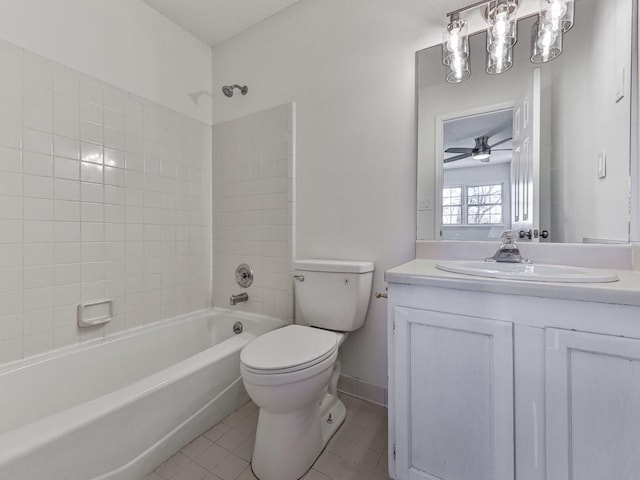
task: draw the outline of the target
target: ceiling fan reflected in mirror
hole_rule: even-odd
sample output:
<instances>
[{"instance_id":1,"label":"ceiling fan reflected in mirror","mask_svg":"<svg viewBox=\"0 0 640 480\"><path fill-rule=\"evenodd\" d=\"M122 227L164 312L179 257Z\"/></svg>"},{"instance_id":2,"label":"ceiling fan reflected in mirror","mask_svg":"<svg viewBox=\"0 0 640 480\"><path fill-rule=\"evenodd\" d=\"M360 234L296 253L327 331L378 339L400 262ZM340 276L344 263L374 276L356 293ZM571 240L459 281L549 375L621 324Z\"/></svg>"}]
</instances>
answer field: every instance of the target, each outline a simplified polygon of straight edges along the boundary
<instances>
[{"instance_id":1,"label":"ceiling fan reflected in mirror","mask_svg":"<svg viewBox=\"0 0 640 480\"><path fill-rule=\"evenodd\" d=\"M459 153L460 155L455 156L444 159L444 163L449 163L471 157L475 160L478 160L485 163L490 161L490 156L492 151L511 151L511 148L505 149L495 149L494 147L498 146L512 140L512 138L507 138L490 145L488 144L490 135L486 135L475 138L475 146L470 148L468 147L452 147L445 150L445 153Z\"/></svg>"}]
</instances>

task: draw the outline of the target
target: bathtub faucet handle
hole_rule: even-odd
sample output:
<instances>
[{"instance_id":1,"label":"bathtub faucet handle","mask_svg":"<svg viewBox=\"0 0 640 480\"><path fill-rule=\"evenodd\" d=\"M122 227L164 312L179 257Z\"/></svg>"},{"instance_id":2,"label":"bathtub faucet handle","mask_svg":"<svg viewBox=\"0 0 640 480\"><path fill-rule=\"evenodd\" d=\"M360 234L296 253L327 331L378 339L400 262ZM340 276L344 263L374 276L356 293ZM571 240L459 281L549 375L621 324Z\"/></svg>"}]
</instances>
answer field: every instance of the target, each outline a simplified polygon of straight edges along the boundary
<instances>
[{"instance_id":1,"label":"bathtub faucet handle","mask_svg":"<svg viewBox=\"0 0 640 480\"><path fill-rule=\"evenodd\" d=\"M230 306L234 306L238 303L243 302L247 302L249 297L248 298L248 293L244 292L239 294L231 295L230 300Z\"/></svg>"}]
</instances>

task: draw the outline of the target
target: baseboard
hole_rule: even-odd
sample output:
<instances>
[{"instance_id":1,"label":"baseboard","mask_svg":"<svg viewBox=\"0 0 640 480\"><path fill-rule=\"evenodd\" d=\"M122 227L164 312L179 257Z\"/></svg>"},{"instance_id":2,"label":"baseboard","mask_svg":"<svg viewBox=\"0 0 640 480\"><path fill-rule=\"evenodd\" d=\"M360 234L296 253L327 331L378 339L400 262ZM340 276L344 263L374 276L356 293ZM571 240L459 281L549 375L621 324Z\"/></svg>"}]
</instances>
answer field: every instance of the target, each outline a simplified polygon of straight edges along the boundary
<instances>
[{"instance_id":1,"label":"baseboard","mask_svg":"<svg viewBox=\"0 0 640 480\"><path fill-rule=\"evenodd\" d=\"M387 389L383 387L377 386L356 378L350 377L345 375L341 375L338 382L338 391L375 404L386 407L387 405Z\"/></svg>"}]
</instances>

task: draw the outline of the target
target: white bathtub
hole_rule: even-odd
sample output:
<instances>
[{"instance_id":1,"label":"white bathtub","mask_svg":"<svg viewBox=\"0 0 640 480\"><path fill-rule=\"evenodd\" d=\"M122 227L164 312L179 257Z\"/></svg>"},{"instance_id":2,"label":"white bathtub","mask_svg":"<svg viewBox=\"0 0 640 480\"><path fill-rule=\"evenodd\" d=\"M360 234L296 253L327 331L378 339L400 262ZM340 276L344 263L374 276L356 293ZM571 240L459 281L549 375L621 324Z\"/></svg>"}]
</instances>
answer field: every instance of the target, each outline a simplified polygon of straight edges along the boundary
<instances>
[{"instance_id":1,"label":"white bathtub","mask_svg":"<svg viewBox=\"0 0 640 480\"><path fill-rule=\"evenodd\" d=\"M284 325L284 321L263 316L213 309L166 321L87 345L69 348L0 367L0 480L137 480L192 439L201 434L248 399L240 377L239 351L250 340L261 334ZM245 330L239 335L233 334L232 325L241 321Z\"/></svg>"}]
</instances>

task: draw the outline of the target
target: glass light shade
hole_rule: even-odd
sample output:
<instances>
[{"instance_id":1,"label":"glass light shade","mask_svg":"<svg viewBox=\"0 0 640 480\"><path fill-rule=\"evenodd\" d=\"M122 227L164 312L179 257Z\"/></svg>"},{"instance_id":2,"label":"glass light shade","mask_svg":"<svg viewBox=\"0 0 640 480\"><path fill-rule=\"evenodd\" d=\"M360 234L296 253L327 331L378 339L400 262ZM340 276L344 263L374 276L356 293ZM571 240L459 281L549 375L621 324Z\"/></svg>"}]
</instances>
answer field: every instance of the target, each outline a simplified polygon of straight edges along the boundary
<instances>
[{"instance_id":1,"label":"glass light shade","mask_svg":"<svg viewBox=\"0 0 640 480\"><path fill-rule=\"evenodd\" d=\"M541 0L540 9L540 15L544 18L545 22L551 23L558 26L558 27L563 33L572 28L574 21L574 0Z\"/></svg>"},{"instance_id":2,"label":"glass light shade","mask_svg":"<svg viewBox=\"0 0 640 480\"><path fill-rule=\"evenodd\" d=\"M492 51L487 51L487 61L486 72L491 75L505 72L513 66L513 47L502 43L498 43Z\"/></svg>"},{"instance_id":3,"label":"glass light shade","mask_svg":"<svg viewBox=\"0 0 640 480\"><path fill-rule=\"evenodd\" d=\"M447 26L443 32L443 40L442 44L443 50L443 54L442 61L444 65L450 65L467 59L469 55L469 48L468 37L467 22L461 19L453 19Z\"/></svg>"},{"instance_id":4,"label":"glass light shade","mask_svg":"<svg viewBox=\"0 0 640 480\"><path fill-rule=\"evenodd\" d=\"M517 42L517 25L515 13L517 9L517 3L512 1L507 1L499 3L487 11L487 21L488 25L487 32L487 50L490 52L497 48L501 48L501 43L511 47Z\"/></svg>"},{"instance_id":5,"label":"glass light shade","mask_svg":"<svg viewBox=\"0 0 640 480\"><path fill-rule=\"evenodd\" d=\"M466 59L458 58L450 63L448 66L448 70L446 80L449 83L460 83L464 81L470 77L470 71L467 57Z\"/></svg>"},{"instance_id":6,"label":"glass light shade","mask_svg":"<svg viewBox=\"0 0 640 480\"><path fill-rule=\"evenodd\" d=\"M543 16L533 25L532 32L531 61L534 63L544 63L552 60L558 57L562 52L562 42L563 38L562 31L557 24L545 22Z\"/></svg>"},{"instance_id":7,"label":"glass light shade","mask_svg":"<svg viewBox=\"0 0 640 480\"><path fill-rule=\"evenodd\" d=\"M562 32L565 33L573 27L574 21L574 11L575 5L573 0L569 0L565 2L567 8L565 13L562 19Z\"/></svg>"}]
</instances>

